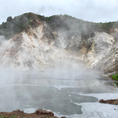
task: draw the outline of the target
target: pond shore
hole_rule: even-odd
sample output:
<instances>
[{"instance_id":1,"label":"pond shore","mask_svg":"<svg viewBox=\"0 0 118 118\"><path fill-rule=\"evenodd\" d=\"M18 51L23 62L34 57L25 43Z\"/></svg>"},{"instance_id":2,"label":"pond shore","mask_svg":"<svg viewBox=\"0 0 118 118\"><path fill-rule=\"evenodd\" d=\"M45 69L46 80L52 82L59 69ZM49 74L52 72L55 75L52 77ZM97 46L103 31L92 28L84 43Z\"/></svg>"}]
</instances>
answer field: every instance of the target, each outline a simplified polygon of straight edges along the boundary
<instances>
[{"instance_id":1,"label":"pond shore","mask_svg":"<svg viewBox=\"0 0 118 118\"><path fill-rule=\"evenodd\" d=\"M11 112L0 112L0 118L59 118L55 116L53 112L48 111L39 109L40 110L37 110L33 113L25 113L22 111L18 110ZM66 117L62 117L60 118L64 118Z\"/></svg>"}]
</instances>

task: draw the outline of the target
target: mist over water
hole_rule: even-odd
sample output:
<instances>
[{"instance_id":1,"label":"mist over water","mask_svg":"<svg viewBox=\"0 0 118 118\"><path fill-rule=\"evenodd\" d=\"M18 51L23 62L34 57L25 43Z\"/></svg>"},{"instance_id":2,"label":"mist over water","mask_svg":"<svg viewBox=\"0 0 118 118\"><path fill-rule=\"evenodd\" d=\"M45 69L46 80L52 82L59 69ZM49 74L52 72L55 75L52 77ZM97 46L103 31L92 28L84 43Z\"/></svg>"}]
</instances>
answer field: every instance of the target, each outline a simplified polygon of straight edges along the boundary
<instances>
[{"instance_id":1,"label":"mist over water","mask_svg":"<svg viewBox=\"0 0 118 118\"><path fill-rule=\"evenodd\" d=\"M9 68L0 68L0 74L1 78L0 83L2 86L11 85L23 85L44 86L48 86L60 88L60 87L63 88L64 86L67 87L87 88L87 86L91 86L89 87L96 86L97 87L101 86L105 87L105 86L101 79L103 79L103 76L101 76L102 73L96 70L93 70L86 67L86 66L82 64L72 63L74 62L70 63L61 64L53 65L52 67L42 68L40 66L39 70L29 69L30 70L25 70ZM91 82L92 80L94 83L94 84ZM79 82L76 82L77 81ZM90 83L87 83L88 82Z\"/></svg>"},{"instance_id":2,"label":"mist over water","mask_svg":"<svg viewBox=\"0 0 118 118\"><path fill-rule=\"evenodd\" d=\"M21 11L10 10L15 12L13 13L9 13L5 16L13 16L7 18L7 22L0 25L0 112L10 112L19 109L25 111L23 112L32 113L39 109L50 110L56 114L56 115L67 116L67 118L111 118L115 116L111 112L117 111L118 109L112 106L107 107L103 104L98 103L99 99L110 99L114 98L113 95L117 97L117 93L118 89L113 86L113 81L109 79L111 78L105 77L103 73L108 73L107 76L111 71L115 72L113 65L117 65L114 60L117 59L117 51L115 55L113 50L117 50L117 46L114 46L118 31L117 26L116 29L110 26L112 23L108 24L108 29L106 29L107 22L104 24L100 23L97 24L75 19L78 18L83 19L89 21L105 21L114 20L115 16L114 16L113 19L105 17L111 13L104 15L98 12L100 7L102 12L105 10L104 3L106 5L106 0L100 3L95 0L96 2L89 3L84 0L82 4L76 0L64 0L67 2L63 2L63 0L56 1L52 0L39 1L35 2L31 0L26 0L28 6L32 6L31 8L26 7L23 1L25 0L21 0L21 2L17 3L22 10ZM93 18L97 12L99 16L103 15L105 19ZM58 15L50 17L39 16L42 15L50 16L54 14L69 14L70 16L67 15ZM94 10L90 9L95 5L99 5ZM23 14L17 17L13 18L12 17L22 13L26 14ZM111 6L111 2L107 1L108 5L107 6ZM25 13L25 12L29 11L34 12L34 13ZM115 6L116 0L115 1L112 6ZM10 1L10 4L14 4L14 3ZM33 14L35 13L41 14L40 15ZM73 115L77 115L77 117L73 117ZM113 23L114 26L118 24ZM108 96L111 94L112 97ZM23 6L19 4L24 4ZM73 16L77 17L76 18L72 17ZM75 4L78 2L79 4ZM35 10L31 10L35 8ZM76 15L79 14L80 16Z\"/></svg>"},{"instance_id":3,"label":"mist over water","mask_svg":"<svg viewBox=\"0 0 118 118\"><path fill-rule=\"evenodd\" d=\"M45 68L41 68L38 70L30 70L24 71L17 69L5 68L1 68L0 71L0 111L10 111L18 109L21 109L27 111L31 108L30 112L34 109L38 109L38 108L51 110L59 114L65 115L80 114L82 113L81 106L82 105L76 105L75 103L96 102L98 98L87 96L78 95L78 94L85 93L96 93L113 92L113 88L105 84L105 79L104 81L101 75L100 76L101 73L97 71L88 69L85 65L74 63L67 63L65 64L58 64L55 66L50 67L43 69Z\"/></svg>"}]
</instances>

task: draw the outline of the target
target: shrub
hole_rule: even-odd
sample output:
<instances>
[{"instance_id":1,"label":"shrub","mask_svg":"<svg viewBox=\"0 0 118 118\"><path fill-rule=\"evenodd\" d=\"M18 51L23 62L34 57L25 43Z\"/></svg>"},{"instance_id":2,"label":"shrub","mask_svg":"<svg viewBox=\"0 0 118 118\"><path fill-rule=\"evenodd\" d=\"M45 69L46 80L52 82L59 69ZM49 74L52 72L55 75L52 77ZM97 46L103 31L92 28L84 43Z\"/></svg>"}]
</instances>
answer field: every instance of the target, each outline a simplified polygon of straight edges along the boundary
<instances>
[{"instance_id":1,"label":"shrub","mask_svg":"<svg viewBox=\"0 0 118 118\"><path fill-rule=\"evenodd\" d=\"M11 22L12 21L12 17L11 16L7 18L7 22Z\"/></svg>"},{"instance_id":2,"label":"shrub","mask_svg":"<svg viewBox=\"0 0 118 118\"><path fill-rule=\"evenodd\" d=\"M118 81L118 74L113 74L112 77L113 80Z\"/></svg>"},{"instance_id":3,"label":"shrub","mask_svg":"<svg viewBox=\"0 0 118 118\"><path fill-rule=\"evenodd\" d=\"M118 74L114 74L113 73L112 78L115 82L114 83L115 86L118 87Z\"/></svg>"}]
</instances>

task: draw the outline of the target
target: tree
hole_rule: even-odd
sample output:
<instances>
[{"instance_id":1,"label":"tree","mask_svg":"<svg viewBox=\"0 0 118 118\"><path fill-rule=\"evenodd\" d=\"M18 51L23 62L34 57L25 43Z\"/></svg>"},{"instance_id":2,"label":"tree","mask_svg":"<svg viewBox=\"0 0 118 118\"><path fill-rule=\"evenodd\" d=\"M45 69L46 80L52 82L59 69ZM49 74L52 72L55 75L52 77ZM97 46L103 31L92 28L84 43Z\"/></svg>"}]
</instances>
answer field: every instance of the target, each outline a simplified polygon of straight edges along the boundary
<instances>
[{"instance_id":1,"label":"tree","mask_svg":"<svg viewBox=\"0 0 118 118\"><path fill-rule=\"evenodd\" d=\"M12 21L12 17L11 16L7 18L7 22L11 22Z\"/></svg>"}]
</instances>

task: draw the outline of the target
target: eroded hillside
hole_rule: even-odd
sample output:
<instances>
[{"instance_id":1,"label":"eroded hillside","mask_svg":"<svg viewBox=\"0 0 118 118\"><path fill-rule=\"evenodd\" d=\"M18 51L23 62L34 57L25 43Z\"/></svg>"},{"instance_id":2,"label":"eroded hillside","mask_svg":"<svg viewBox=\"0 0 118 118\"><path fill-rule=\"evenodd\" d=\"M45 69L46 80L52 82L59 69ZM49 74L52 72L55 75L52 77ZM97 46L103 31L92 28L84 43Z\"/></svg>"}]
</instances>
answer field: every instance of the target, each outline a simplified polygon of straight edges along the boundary
<instances>
[{"instance_id":1,"label":"eroded hillside","mask_svg":"<svg viewBox=\"0 0 118 118\"><path fill-rule=\"evenodd\" d=\"M118 22L100 23L93 23L80 20L66 15L46 17L38 15L31 13L26 13L22 15L14 18L8 17L7 22L1 24L0 27L0 64L3 66L8 66L22 68L37 68L55 65L55 64L64 63L68 61L70 63L74 62L78 64L81 62L85 64L90 68L94 68L100 70L109 75L113 74L118 72L118 41L117 37L118 29Z\"/></svg>"}]
</instances>

